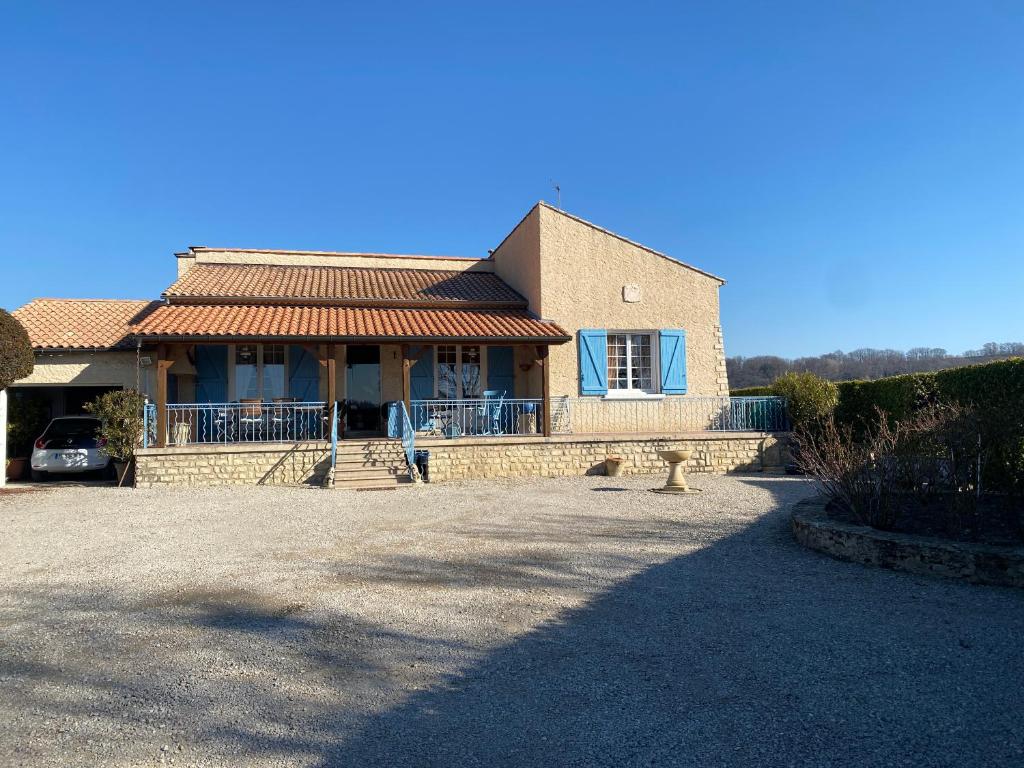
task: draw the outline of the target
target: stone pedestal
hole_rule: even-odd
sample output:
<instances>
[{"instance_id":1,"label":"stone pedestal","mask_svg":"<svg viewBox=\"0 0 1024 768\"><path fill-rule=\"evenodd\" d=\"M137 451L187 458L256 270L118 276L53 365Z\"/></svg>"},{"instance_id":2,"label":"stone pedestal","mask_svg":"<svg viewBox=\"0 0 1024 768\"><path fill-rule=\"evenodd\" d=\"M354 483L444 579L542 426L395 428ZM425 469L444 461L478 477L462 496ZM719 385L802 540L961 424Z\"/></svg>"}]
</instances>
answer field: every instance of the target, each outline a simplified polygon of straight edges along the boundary
<instances>
[{"instance_id":1,"label":"stone pedestal","mask_svg":"<svg viewBox=\"0 0 1024 768\"><path fill-rule=\"evenodd\" d=\"M678 450L662 450L658 451L659 456L669 464L669 475L665 486L651 490L655 492L685 494L700 493L699 489L691 489L687 484L682 464L691 457L692 451L688 449L680 449Z\"/></svg>"}]
</instances>

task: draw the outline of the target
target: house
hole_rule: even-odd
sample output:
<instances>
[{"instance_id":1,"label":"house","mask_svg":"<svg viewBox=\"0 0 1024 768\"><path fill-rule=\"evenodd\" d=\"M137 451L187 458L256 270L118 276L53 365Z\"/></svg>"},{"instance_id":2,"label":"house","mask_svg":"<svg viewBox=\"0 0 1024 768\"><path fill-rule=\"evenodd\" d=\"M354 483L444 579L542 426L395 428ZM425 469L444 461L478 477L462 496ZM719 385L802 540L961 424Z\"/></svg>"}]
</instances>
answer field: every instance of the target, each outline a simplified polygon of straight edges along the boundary
<instances>
[{"instance_id":1,"label":"house","mask_svg":"<svg viewBox=\"0 0 1024 768\"><path fill-rule=\"evenodd\" d=\"M632 472L662 470L657 447L687 443L697 448L696 468L719 469L760 466L782 420L780 405L768 399L729 400L719 310L721 279L546 204L538 202L486 258L189 247L177 256L177 278L156 301L89 301L38 299L15 311L37 350L37 370L14 388L16 397L37 394L49 402L54 416L74 409L102 388L136 387L150 396L146 444L138 453L138 484L319 482L326 476L352 486L378 487L407 477L413 449L429 449L431 478L596 472L608 454L624 455Z\"/></svg>"}]
</instances>

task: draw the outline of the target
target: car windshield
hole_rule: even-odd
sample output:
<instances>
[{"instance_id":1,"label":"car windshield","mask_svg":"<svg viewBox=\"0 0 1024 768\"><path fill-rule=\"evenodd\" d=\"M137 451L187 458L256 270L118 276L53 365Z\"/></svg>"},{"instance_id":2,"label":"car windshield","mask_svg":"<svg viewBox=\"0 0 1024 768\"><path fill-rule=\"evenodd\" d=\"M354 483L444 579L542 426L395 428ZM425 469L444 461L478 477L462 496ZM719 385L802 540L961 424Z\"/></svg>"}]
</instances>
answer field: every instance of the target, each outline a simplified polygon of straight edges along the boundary
<instances>
[{"instance_id":1,"label":"car windshield","mask_svg":"<svg viewBox=\"0 0 1024 768\"><path fill-rule=\"evenodd\" d=\"M51 422L45 433L46 438L94 437L100 424L99 420L90 418L69 418L67 419L58 419Z\"/></svg>"}]
</instances>

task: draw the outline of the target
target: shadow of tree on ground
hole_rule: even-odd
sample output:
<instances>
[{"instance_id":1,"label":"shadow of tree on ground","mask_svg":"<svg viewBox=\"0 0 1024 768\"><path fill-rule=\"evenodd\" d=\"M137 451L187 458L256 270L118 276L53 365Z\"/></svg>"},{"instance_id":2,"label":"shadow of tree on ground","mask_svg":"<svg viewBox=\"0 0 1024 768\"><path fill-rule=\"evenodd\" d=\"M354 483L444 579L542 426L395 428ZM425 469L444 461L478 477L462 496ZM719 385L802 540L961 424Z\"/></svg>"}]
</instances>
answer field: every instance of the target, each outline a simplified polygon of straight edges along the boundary
<instances>
[{"instance_id":1,"label":"shadow of tree on ground","mask_svg":"<svg viewBox=\"0 0 1024 768\"><path fill-rule=\"evenodd\" d=\"M927 579L838 562L799 548L789 536L787 505L797 497L795 481L750 477L730 480L748 488L720 518L688 514L690 501L661 497L641 516L614 513L618 503L647 504L643 494L588 494L586 503L610 506L572 513L553 507L519 519L467 517L434 549L383 541L345 559L325 557L288 571L295 588L270 590L254 584L167 584L139 601L109 589L20 585L3 590L0 643L0 713L9 737L0 739L0 762L57 765L71 753L79 764L151 764L170 755L180 764L365 766L558 765L1008 765L1024 758L1024 715L1018 701L1024 665L1018 642L1024 631L1024 594ZM427 604L428 623L391 605L410 598ZM773 513L760 514L765 496L777 496ZM623 544L640 540L646 553L627 553ZM548 605L543 619L530 618L539 605Z\"/></svg>"}]
</instances>

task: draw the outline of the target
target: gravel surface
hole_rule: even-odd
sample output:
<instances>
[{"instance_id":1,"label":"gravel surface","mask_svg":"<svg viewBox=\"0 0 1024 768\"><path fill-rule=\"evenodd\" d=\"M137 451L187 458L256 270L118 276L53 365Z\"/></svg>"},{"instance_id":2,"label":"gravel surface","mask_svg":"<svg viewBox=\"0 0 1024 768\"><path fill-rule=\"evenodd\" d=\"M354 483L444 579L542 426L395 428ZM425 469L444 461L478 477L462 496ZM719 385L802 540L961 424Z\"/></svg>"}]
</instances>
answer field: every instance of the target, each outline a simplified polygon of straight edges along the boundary
<instances>
[{"instance_id":1,"label":"gravel surface","mask_svg":"<svg viewBox=\"0 0 1024 768\"><path fill-rule=\"evenodd\" d=\"M1024 763L1024 652L1024 592L917 577L835 561L795 546L787 528L787 507L811 491L806 482L785 477L697 477L702 495L677 497L647 493L650 477L457 483L373 493L269 488L163 491L67 488L0 496L0 765L223 766L892 765L1001 766Z\"/></svg>"}]
</instances>

